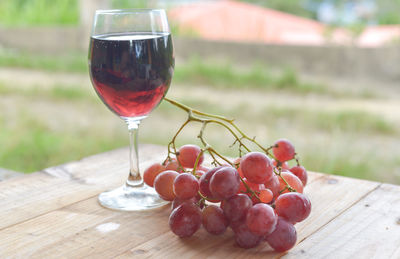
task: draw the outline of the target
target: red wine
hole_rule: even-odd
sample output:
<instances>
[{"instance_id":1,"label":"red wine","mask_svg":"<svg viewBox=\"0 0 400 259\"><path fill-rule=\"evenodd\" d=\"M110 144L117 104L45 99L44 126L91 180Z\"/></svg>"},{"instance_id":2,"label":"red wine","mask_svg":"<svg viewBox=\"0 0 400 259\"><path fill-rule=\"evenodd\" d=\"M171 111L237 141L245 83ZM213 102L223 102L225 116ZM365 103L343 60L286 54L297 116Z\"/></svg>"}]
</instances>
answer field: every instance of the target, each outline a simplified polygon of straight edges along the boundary
<instances>
[{"instance_id":1,"label":"red wine","mask_svg":"<svg viewBox=\"0 0 400 259\"><path fill-rule=\"evenodd\" d=\"M130 118L146 116L157 106L165 95L170 85L174 67L174 61L172 41L169 33L152 34L148 33L136 33L134 34L117 34L103 35L92 37L90 41L89 62L89 68L92 82L97 93L107 107L121 117L126 117Z\"/></svg>"}]
</instances>

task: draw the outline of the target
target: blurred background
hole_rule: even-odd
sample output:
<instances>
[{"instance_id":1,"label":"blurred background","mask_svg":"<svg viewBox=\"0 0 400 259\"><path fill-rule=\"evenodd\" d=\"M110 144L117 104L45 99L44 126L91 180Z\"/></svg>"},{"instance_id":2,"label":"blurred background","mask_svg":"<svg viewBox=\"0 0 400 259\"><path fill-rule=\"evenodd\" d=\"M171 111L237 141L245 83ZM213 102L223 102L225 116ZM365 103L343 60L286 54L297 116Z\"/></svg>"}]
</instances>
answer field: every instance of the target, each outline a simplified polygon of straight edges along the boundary
<instances>
[{"instance_id":1,"label":"blurred background","mask_svg":"<svg viewBox=\"0 0 400 259\"><path fill-rule=\"evenodd\" d=\"M167 8L175 47L176 69L168 96L200 110L233 118L245 132L267 146L279 138L289 138L295 145L305 167L309 170L400 184L400 0L242 0L199 1L79 0L0 0L0 178L15 176L16 172L29 173L94 154L128 145L126 125L106 108L95 94L89 79L87 64L88 43L94 10L113 8ZM164 102L141 124L140 143L167 144L186 117L185 113ZM207 136L210 143L227 155L235 155L235 150L228 148L232 141L228 134L210 127ZM179 137L178 143L195 143L199 125L194 124Z\"/></svg>"}]
</instances>

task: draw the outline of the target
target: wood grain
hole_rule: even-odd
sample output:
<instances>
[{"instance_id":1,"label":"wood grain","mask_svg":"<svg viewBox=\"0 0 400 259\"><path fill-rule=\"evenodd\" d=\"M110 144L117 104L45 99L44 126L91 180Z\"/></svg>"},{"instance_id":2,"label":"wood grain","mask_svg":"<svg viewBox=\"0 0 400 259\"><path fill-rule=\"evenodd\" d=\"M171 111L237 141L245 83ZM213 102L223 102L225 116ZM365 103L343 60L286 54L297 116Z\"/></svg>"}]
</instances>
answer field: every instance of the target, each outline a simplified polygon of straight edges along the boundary
<instances>
[{"instance_id":1,"label":"wood grain","mask_svg":"<svg viewBox=\"0 0 400 259\"><path fill-rule=\"evenodd\" d=\"M400 258L400 187L388 184L384 184L363 198L359 202L327 224L321 229L306 239L292 250L285 258Z\"/></svg>"},{"instance_id":2,"label":"wood grain","mask_svg":"<svg viewBox=\"0 0 400 259\"><path fill-rule=\"evenodd\" d=\"M113 188L123 184L127 178L128 174L128 149L124 148L85 158L79 161L73 162L43 170L43 171L23 176L0 182L0 224L0 229L16 224L43 214L88 198L96 196L102 191ZM141 164L143 168L147 166L155 160L163 160L167 150L163 147L152 145L144 145L141 150Z\"/></svg>"},{"instance_id":3,"label":"wood grain","mask_svg":"<svg viewBox=\"0 0 400 259\"><path fill-rule=\"evenodd\" d=\"M8 180L0 183L0 258L189 258L269 258L280 257L284 255L273 252L267 244L251 249L242 249L235 246L231 229L221 236L213 236L200 229L192 238L180 239L170 232L168 226L169 206L145 212L120 212L102 208L97 201L97 195L104 190L119 186L126 180L128 164L126 148L97 155L29 175ZM309 183L305 190L312 203L312 212L307 220L296 225L299 244L284 256L290 258L344 258L348 257L363 258L400 258L400 187L380 183L310 172ZM142 169L155 161L160 161L165 157L166 147L146 145L141 147Z\"/></svg>"},{"instance_id":4,"label":"wood grain","mask_svg":"<svg viewBox=\"0 0 400 259\"><path fill-rule=\"evenodd\" d=\"M11 257L30 258L109 258L125 251L131 247L152 239L168 231L168 218L169 208L161 208L143 212L122 212L105 209L98 205L96 197L51 212L0 231L0 258Z\"/></svg>"},{"instance_id":5,"label":"wood grain","mask_svg":"<svg viewBox=\"0 0 400 259\"><path fill-rule=\"evenodd\" d=\"M105 209L98 205L96 196L51 211L3 229L0 233L0 253L2 257L15 256L22 258L51 258L55 256L70 258L85 258L89 257L100 258L109 258L123 253L150 240L158 243L156 247L170 247L172 242L177 242L181 249L186 249L190 252L193 248L190 244L198 239L188 239L185 246L179 245L180 239L175 237L169 230L168 221L170 210L169 206L147 212L121 212ZM204 239L201 243L207 243L219 246L221 242L226 242L231 245L223 248L231 251L233 243L232 236L229 232L223 237L213 237L201 230L200 238ZM132 256L144 255L142 250L135 249ZM311 179L317 179L323 175L311 176ZM159 236L166 237L166 240L158 240ZM110 225L117 229L106 230ZM236 248L242 254L244 249ZM170 249L178 251L177 246ZM161 250L163 254L169 251ZM272 251L266 251L265 253L272 253ZM105 230L101 231L105 226Z\"/></svg>"},{"instance_id":6,"label":"wood grain","mask_svg":"<svg viewBox=\"0 0 400 259\"><path fill-rule=\"evenodd\" d=\"M118 257L125 258L133 257L139 254L143 258L195 258L199 257L216 258L220 258L229 255L229 258L258 258L279 257L281 255L272 251L272 250L266 243L252 249L242 249L234 246L233 234L230 230L222 236L217 237L207 234L203 229L192 237L187 239L181 239L175 236L172 232L168 232L139 246L135 247ZM296 225L298 233L298 241L302 240L316 231L332 220L339 214L346 210L379 185L379 183L336 176L331 176L321 174L305 188L305 192L310 198L313 207L310 216L303 222ZM169 244L167 247L163 244Z\"/></svg>"}]
</instances>

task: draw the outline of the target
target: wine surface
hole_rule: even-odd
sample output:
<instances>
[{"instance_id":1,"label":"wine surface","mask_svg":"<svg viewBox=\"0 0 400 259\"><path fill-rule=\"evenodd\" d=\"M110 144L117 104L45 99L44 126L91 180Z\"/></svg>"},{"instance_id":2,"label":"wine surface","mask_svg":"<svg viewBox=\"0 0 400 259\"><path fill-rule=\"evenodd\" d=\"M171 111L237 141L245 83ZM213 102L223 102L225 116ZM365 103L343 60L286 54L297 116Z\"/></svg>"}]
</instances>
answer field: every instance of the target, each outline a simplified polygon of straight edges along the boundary
<instances>
[{"instance_id":1,"label":"wine surface","mask_svg":"<svg viewBox=\"0 0 400 259\"><path fill-rule=\"evenodd\" d=\"M170 85L174 67L174 59L172 41L169 33L152 34L148 33L135 33L133 34L117 34L103 35L91 37L89 55L89 69L92 83L98 95L107 107L121 117L132 118L146 116L157 106L165 95Z\"/></svg>"}]
</instances>

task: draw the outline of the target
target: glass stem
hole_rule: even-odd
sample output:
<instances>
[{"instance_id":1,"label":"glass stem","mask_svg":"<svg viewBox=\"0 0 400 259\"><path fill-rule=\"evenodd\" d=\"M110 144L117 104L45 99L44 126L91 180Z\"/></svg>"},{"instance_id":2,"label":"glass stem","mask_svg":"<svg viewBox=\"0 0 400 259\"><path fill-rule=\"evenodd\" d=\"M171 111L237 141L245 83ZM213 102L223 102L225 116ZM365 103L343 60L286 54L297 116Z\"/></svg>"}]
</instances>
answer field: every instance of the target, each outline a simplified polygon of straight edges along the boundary
<instances>
[{"instance_id":1,"label":"glass stem","mask_svg":"<svg viewBox=\"0 0 400 259\"><path fill-rule=\"evenodd\" d=\"M134 187L142 186L143 182L142 178L140 174L139 162L138 149L138 130L140 122L141 121L127 121L129 133L130 145L130 155L129 153L130 161L130 171L128 179L126 183L127 186Z\"/></svg>"}]
</instances>

